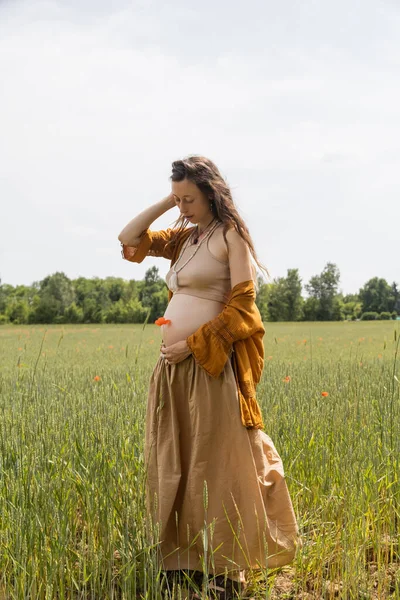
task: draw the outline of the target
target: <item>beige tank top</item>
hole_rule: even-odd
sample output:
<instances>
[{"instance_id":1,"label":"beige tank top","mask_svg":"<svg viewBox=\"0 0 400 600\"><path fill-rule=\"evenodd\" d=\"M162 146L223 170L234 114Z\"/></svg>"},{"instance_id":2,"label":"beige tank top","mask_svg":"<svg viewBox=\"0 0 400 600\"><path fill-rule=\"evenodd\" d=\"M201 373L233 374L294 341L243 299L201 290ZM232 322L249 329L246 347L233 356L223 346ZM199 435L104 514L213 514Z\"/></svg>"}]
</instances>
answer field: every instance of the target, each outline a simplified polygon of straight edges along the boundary
<instances>
[{"instance_id":1,"label":"beige tank top","mask_svg":"<svg viewBox=\"0 0 400 600\"><path fill-rule=\"evenodd\" d=\"M173 295L181 293L226 303L228 300L231 290L231 284L229 262L222 261L213 255L209 249L208 245L210 237L215 233L213 231L202 244L194 257L178 272L178 282L179 288ZM183 248L183 254L181 250L179 261L177 268L185 262L194 252L196 245L191 244ZM173 271L172 267L168 272L165 279L168 286L171 275Z\"/></svg>"}]
</instances>

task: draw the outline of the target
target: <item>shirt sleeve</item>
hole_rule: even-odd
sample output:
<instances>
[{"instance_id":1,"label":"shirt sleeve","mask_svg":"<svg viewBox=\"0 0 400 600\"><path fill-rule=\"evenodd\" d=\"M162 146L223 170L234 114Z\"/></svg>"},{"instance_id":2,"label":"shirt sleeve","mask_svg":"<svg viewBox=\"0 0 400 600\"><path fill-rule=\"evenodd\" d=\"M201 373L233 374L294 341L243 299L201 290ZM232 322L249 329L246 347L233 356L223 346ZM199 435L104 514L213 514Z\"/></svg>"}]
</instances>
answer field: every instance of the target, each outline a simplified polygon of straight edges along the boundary
<instances>
[{"instance_id":1,"label":"shirt sleeve","mask_svg":"<svg viewBox=\"0 0 400 600\"><path fill-rule=\"evenodd\" d=\"M175 236L177 229L168 228L167 230L153 231L146 229L141 235L139 244L135 246L131 246L121 243L121 253L123 258L131 262L141 263L146 256L162 257L171 260L173 252L173 245L169 244Z\"/></svg>"}]
</instances>

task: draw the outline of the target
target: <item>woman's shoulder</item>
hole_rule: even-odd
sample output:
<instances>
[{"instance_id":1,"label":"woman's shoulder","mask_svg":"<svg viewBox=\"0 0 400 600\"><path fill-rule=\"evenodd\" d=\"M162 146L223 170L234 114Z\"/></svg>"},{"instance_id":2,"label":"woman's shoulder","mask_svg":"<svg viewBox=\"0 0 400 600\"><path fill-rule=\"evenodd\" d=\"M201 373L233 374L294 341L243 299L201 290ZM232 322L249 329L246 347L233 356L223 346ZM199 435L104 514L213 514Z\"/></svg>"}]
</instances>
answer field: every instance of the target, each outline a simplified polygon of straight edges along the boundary
<instances>
[{"instance_id":1,"label":"woman's shoulder","mask_svg":"<svg viewBox=\"0 0 400 600\"><path fill-rule=\"evenodd\" d=\"M247 243L237 230L233 224L228 224L228 227L225 233L225 238L229 246L237 248L243 248L247 247Z\"/></svg>"},{"instance_id":2,"label":"woman's shoulder","mask_svg":"<svg viewBox=\"0 0 400 600\"><path fill-rule=\"evenodd\" d=\"M228 262L230 252L241 246L240 246L242 238L237 232L233 224L229 223L225 223L221 221L215 229L209 239L208 248L215 257L224 262Z\"/></svg>"}]
</instances>

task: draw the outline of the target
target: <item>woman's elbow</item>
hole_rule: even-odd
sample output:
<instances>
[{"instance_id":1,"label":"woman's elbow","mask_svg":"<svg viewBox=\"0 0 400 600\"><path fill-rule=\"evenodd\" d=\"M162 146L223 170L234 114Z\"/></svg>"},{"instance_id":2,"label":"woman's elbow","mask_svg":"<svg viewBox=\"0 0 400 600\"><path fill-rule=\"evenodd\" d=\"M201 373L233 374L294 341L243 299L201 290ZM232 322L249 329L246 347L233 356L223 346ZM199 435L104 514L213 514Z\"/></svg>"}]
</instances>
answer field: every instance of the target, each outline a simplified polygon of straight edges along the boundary
<instances>
[{"instance_id":1,"label":"woman's elbow","mask_svg":"<svg viewBox=\"0 0 400 600\"><path fill-rule=\"evenodd\" d=\"M128 236L127 232L125 232L125 229L123 229L118 236L118 240L122 243L126 245L134 245L132 241L136 241L131 237L133 236Z\"/></svg>"},{"instance_id":2,"label":"woman's elbow","mask_svg":"<svg viewBox=\"0 0 400 600\"><path fill-rule=\"evenodd\" d=\"M123 244L127 246L131 246L136 247L138 246L141 240L141 238L135 238L129 237L121 232L118 237L118 240Z\"/></svg>"}]
</instances>

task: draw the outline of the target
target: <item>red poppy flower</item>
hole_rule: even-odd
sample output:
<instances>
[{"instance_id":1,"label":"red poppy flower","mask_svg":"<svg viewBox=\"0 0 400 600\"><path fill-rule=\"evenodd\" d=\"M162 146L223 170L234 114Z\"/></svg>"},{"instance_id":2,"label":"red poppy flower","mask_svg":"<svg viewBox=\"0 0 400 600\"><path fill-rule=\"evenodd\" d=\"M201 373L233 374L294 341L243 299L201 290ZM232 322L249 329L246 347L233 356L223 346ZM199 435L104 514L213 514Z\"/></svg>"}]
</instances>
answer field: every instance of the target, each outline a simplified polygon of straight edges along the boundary
<instances>
[{"instance_id":1,"label":"red poppy flower","mask_svg":"<svg viewBox=\"0 0 400 600\"><path fill-rule=\"evenodd\" d=\"M159 326L170 324L172 322L168 319L163 318L165 317L159 317L154 323Z\"/></svg>"},{"instance_id":2,"label":"red poppy flower","mask_svg":"<svg viewBox=\"0 0 400 600\"><path fill-rule=\"evenodd\" d=\"M324 397L326 397L330 394L328 392L324 391L323 391L321 395Z\"/></svg>"}]
</instances>

